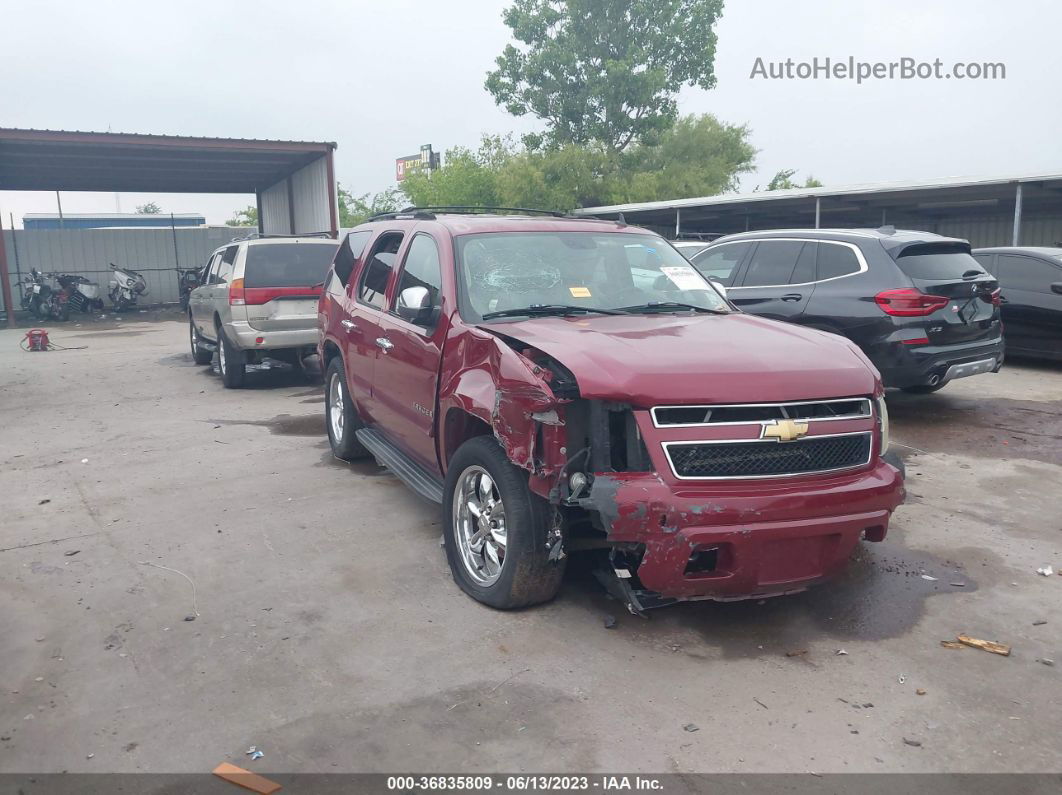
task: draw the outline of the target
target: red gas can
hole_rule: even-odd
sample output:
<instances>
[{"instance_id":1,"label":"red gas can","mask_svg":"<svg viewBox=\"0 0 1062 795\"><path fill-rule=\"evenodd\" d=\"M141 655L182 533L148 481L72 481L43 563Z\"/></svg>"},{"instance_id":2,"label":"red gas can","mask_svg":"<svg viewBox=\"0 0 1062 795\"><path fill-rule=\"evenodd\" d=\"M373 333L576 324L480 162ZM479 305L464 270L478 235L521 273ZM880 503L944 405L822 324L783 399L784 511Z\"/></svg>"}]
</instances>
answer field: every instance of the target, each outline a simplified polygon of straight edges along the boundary
<instances>
[{"instance_id":1,"label":"red gas can","mask_svg":"<svg viewBox=\"0 0 1062 795\"><path fill-rule=\"evenodd\" d=\"M24 339L26 344L25 348L29 351L47 351L49 348L49 340L47 330L38 328L28 330Z\"/></svg>"}]
</instances>

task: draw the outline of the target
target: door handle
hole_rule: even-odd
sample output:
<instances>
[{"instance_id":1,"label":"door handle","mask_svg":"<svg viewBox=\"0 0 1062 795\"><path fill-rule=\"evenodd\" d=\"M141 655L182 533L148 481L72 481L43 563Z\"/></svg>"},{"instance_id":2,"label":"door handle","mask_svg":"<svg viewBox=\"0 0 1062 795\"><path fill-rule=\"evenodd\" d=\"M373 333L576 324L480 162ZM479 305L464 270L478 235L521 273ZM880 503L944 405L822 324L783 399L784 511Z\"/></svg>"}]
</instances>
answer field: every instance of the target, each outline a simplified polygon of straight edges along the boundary
<instances>
[{"instance_id":1,"label":"door handle","mask_svg":"<svg viewBox=\"0 0 1062 795\"><path fill-rule=\"evenodd\" d=\"M796 293L792 293L781 296L781 300L786 301L798 301L802 299L802 294Z\"/></svg>"},{"instance_id":2,"label":"door handle","mask_svg":"<svg viewBox=\"0 0 1062 795\"><path fill-rule=\"evenodd\" d=\"M347 319L340 320L340 322L343 327L348 330L355 330L357 327L354 322Z\"/></svg>"},{"instance_id":3,"label":"door handle","mask_svg":"<svg viewBox=\"0 0 1062 795\"><path fill-rule=\"evenodd\" d=\"M376 338L376 344L386 353L390 351L394 347L392 342L388 339L384 337Z\"/></svg>"}]
</instances>

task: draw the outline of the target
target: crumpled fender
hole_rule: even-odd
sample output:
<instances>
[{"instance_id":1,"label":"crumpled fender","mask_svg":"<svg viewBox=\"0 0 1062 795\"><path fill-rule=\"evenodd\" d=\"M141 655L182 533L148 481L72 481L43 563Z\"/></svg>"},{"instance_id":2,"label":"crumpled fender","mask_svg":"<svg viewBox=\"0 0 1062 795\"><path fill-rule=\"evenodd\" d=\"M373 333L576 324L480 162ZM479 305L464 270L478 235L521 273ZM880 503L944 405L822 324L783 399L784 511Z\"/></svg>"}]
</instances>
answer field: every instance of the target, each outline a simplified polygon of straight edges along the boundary
<instances>
[{"instance_id":1,"label":"crumpled fender","mask_svg":"<svg viewBox=\"0 0 1062 795\"><path fill-rule=\"evenodd\" d=\"M535 469L535 444L539 423L530 415L557 408L558 400L548 384L549 372L525 358L498 337L482 330L467 327L456 331L445 343L439 389L439 418L443 422L452 408L457 408L485 422L514 464L533 473Z\"/></svg>"}]
</instances>

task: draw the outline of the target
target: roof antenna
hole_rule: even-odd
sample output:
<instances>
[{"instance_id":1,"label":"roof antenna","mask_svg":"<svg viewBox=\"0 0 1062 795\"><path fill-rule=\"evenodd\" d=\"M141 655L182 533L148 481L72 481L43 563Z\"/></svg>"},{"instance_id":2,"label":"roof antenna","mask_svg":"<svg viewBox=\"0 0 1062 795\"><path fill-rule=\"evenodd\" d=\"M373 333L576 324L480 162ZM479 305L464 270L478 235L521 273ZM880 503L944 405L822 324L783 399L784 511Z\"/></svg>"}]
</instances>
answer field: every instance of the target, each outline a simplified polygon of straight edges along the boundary
<instances>
[{"instance_id":1,"label":"roof antenna","mask_svg":"<svg viewBox=\"0 0 1062 795\"><path fill-rule=\"evenodd\" d=\"M627 226L623 213L618 213L617 225L622 226Z\"/></svg>"}]
</instances>

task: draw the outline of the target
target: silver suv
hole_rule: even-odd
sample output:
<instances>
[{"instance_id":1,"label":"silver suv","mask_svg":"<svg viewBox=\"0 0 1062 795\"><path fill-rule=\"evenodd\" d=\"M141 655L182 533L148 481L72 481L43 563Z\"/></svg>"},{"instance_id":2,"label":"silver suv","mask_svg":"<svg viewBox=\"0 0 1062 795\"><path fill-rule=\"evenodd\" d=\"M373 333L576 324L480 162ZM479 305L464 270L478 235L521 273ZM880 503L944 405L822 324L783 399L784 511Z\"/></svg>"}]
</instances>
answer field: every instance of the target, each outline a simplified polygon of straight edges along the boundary
<instances>
[{"instance_id":1,"label":"silver suv","mask_svg":"<svg viewBox=\"0 0 1062 795\"><path fill-rule=\"evenodd\" d=\"M221 375L226 388L242 387L247 364L259 363L267 356L301 366L304 357L316 352L318 338L317 307L322 284L339 244L331 238L301 237L264 237L235 241L214 251L205 268L201 284L191 292L188 303L190 343L194 361L201 365L210 363L216 350Z\"/></svg>"}]
</instances>

